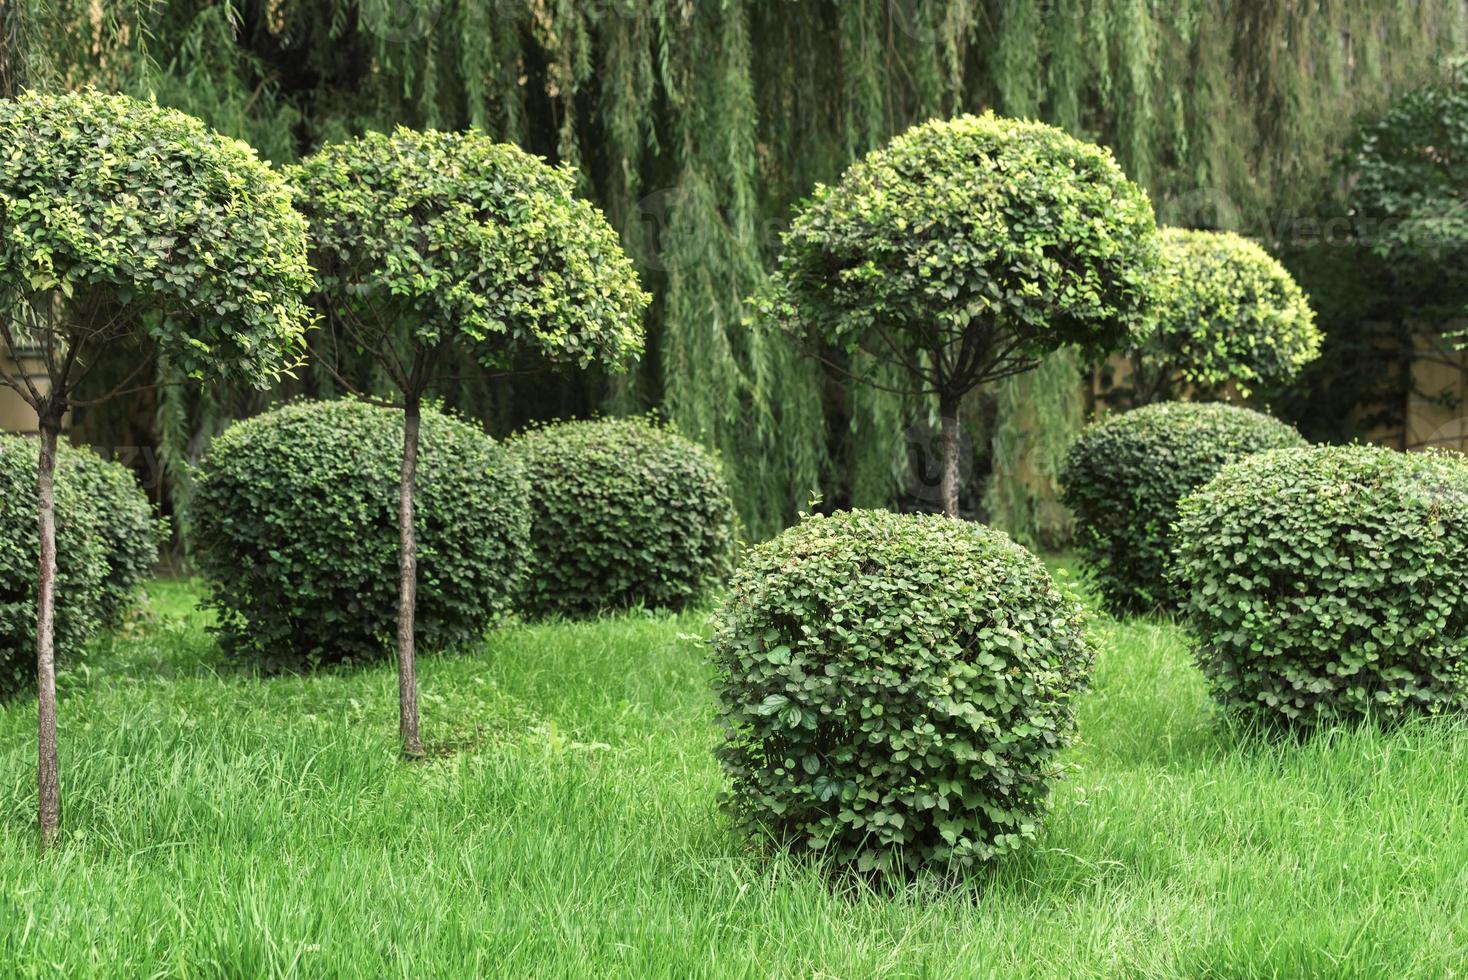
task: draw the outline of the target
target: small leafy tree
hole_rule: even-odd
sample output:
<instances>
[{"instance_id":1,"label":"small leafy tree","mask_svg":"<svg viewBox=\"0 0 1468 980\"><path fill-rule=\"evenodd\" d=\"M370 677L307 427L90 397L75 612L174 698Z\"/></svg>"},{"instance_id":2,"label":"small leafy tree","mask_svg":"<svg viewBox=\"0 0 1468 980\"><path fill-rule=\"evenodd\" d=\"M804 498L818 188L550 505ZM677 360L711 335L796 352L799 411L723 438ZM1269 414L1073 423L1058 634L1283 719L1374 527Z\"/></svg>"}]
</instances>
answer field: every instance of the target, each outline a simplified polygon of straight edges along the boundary
<instances>
[{"instance_id":1,"label":"small leafy tree","mask_svg":"<svg viewBox=\"0 0 1468 980\"><path fill-rule=\"evenodd\" d=\"M395 391L405 419L399 502L399 605L397 627L401 734L405 756L422 756L417 709L414 617L417 573L413 499L422 402L456 348L490 372L509 372L527 360L619 365L641 352L641 316L649 301L613 229L592 205L574 196L575 172L551 167L535 156L477 133L420 132L401 128L324 147L295 169L300 207L308 217L319 287L316 299L327 329L321 360L345 386L355 389L340 366L344 350L367 356Z\"/></svg>"},{"instance_id":2,"label":"small leafy tree","mask_svg":"<svg viewBox=\"0 0 1468 980\"><path fill-rule=\"evenodd\" d=\"M898 369L899 385L871 384L937 398L942 424L944 511L958 516L958 416L961 399L979 385L1029 370L1047 353L1069 344L1100 351L1127 346L1143 333L1159 258L1155 222L1147 194L1124 176L1108 152L1047 125L984 115L922 123L850 167L835 186L819 186L783 238L784 246L764 314L790 329L809 351L837 369L858 351Z\"/></svg>"},{"instance_id":3,"label":"small leafy tree","mask_svg":"<svg viewBox=\"0 0 1468 980\"><path fill-rule=\"evenodd\" d=\"M1276 386L1292 380L1304 365L1320 355L1321 336L1306 295L1285 268L1259 245L1233 233L1168 228L1160 231L1166 277L1156 310L1156 330L1131 353L1130 401L1135 405L1174 400L1188 393L1202 400L1216 400L1229 385L1246 397L1257 386Z\"/></svg>"},{"instance_id":4,"label":"small leafy tree","mask_svg":"<svg viewBox=\"0 0 1468 980\"><path fill-rule=\"evenodd\" d=\"M22 373L0 375L0 382L18 392L39 417L38 493L40 545L37 622L39 725L39 826L43 848L57 833L60 809L56 737L54 621L56 605L55 472L59 437L66 412L141 386L155 354L165 356L191 378L224 378L263 387L276 377L285 358L297 347L309 313L302 299L309 285L304 222L292 209L288 186L243 143L220 136L187 115L124 97L85 92L57 96L28 93L0 103L0 331L8 355L40 357L49 380L41 383ZM106 359L131 358L132 368L111 392L83 402L76 394L94 365Z\"/></svg>"}]
</instances>

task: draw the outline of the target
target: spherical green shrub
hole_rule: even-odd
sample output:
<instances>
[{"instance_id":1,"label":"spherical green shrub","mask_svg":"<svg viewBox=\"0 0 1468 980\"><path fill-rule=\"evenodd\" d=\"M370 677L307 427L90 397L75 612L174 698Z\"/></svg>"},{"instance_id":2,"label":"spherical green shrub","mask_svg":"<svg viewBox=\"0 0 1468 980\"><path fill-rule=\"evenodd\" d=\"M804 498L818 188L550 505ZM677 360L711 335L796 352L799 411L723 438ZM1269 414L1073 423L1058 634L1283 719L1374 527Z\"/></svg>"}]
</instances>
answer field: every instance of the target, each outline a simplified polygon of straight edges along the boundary
<instances>
[{"instance_id":1,"label":"spherical green shrub","mask_svg":"<svg viewBox=\"0 0 1468 980\"><path fill-rule=\"evenodd\" d=\"M666 427L641 417L567 422L532 429L512 440L513 451L524 461L531 486L533 568L524 597L524 608L530 616L581 616L638 605L676 610L696 600L728 573L735 541L735 511L717 459L708 451Z\"/></svg>"},{"instance_id":2,"label":"spherical green shrub","mask_svg":"<svg viewBox=\"0 0 1468 980\"><path fill-rule=\"evenodd\" d=\"M1259 245L1234 233L1168 228L1160 232L1166 271L1156 310L1157 327L1134 354L1132 384L1137 404L1169 399L1188 388L1200 396L1215 396L1231 385L1244 395L1261 386L1279 386L1293 379L1306 364L1318 357L1322 338L1306 295L1283 265Z\"/></svg>"},{"instance_id":3,"label":"spherical green shrub","mask_svg":"<svg viewBox=\"0 0 1468 980\"><path fill-rule=\"evenodd\" d=\"M1198 637L1198 657L1215 699L1228 708L1259 719L1306 726L1364 715L1389 718L1462 709L1468 701L1468 460L1455 454L1405 454L1377 446L1280 449L1233 463L1180 505L1177 574L1188 588L1187 608Z\"/></svg>"},{"instance_id":4,"label":"spherical green shrub","mask_svg":"<svg viewBox=\"0 0 1468 980\"><path fill-rule=\"evenodd\" d=\"M820 851L839 865L881 871L968 867L1013 851L1038 832L1057 753L1072 739L1074 698L1087 684L1093 655L1084 640L1078 604L1061 594L1038 559L1003 534L980 525L938 516L855 511L808 519L748 553L716 618L712 649L720 716L727 734L717 754L733 786L726 805L743 829L769 833L783 845Z\"/></svg>"},{"instance_id":5,"label":"spherical green shrub","mask_svg":"<svg viewBox=\"0 0 1468 980\"><path fill-rule=\"evenodd\" d=\"M1168 574L1173 549L1171 531L1180 498L1210 480L1224 464L1261 450L1304 445L1304 440L1293 428L1267 415L1230 405L1171 402L1154 404L1103 419L1087 428L1068 452L1062 471L1063 501L1076 515L1076 545L1106 607L1116 613L1177 608L1182 598Z\"/></svg>"},{"instance_id":6,"label":"spherical green shrub","mask_svg":"<svg viewBox=\"0 0 1468 980\"><path fill-rule=\"evenodd\" d=\"M102 538L107 567L100 598L99 615L104 625L117 626L133 606L140 586L152 573L157 562L159 545L167 533L167 523L155 517L153 506L132 472L123 465L105 459L90 449L63 446L58 459L59 481L73 483L97 508L98 531Z\"/></svg>"},{"instance_id":7,"label":"spherical green shrub","mask_svg":"<svg viewBox=\"0 0 1468 980\"><path fill-rule=\"evenodd\" d=\"M297 667L377 657L390 648L397 611L398 559L397 504L403 433L403 413L347 400L295 403L235 425L216 438L202 460L194 505L196 560L209 581L208 605L219 613L219 631L226 648L255 656L271 667ZM425 649L451 649L476 640L496 618L511 610L521 582L528 546L527 486L520 463L476 427L427 409L423 417L416 500L418 544L418 638Z\"/></svg>"},{"instance_id":8,"label":"spherical green shrub","mask_svg":"<svg viewBox=\"0 0 1468 980\"><path fill-rule=\"evenodd\" d=\"M38 446L34 440L12 435L0 435L0 697L7 698L34 687L36 674L36 596L39 555L36 477ZM107 551L99 528L99 507L79 483L68 478L64 465L56 482L57 603L55 643L58 663L75 662L85 643L101 624L104 589L109 572Z\"/></svg>"}]
</instances>

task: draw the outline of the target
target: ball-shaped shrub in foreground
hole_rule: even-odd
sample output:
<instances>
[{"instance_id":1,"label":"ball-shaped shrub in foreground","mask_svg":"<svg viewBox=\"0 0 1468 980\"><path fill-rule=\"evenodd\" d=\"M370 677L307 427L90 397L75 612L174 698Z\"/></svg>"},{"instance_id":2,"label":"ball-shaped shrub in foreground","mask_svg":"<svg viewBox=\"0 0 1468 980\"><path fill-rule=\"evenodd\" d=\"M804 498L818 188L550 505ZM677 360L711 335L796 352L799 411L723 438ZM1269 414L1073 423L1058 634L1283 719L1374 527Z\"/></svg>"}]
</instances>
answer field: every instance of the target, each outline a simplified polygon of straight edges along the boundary
<instances>
[{"instance_id":1,"label":"ball-shaped shrub in foreground","mask_svg":"<svg viewBox=\"0 0 1468 980\"><path fill-rule=\"evenodd\" d=\"M0 699L34 687L36 674L36 588L39 551L36 490L37 442L18 436L0 434ZM85 643L101 624L104 584L108 574L107 551L99 527L98 506L78 483L67 479L65 466L55 488L57 563L56 651L59 664L75 662Z\"/></svg>"},{"instance_id":2,"label":"ball-shaped shrub in foreground","mask_svg":"<svg viewBox=\"0 0 1468 980\"><path fill-rule=\"evenodd\" d=\"M121 464L105 459L90 449L63 447L59 455L59 481L74 484L95 506L108 568L100 599L99 614L104 625L117 626L135 602L139 587L152 573L157 562L159 545L167 533L167 524L156 517L151 503L132 472Z\"/></svg>"},{"instance_id":3,"label":"ball-shaped shrub in foreground","mask_svg":"<svg viewBox=\"0 0 1468 980\"><path fill-rule=\"evenodd\" d=\"M1281 450L1258 455L1226 467L1211 483L1183 501L1178 526L1178 575L1188 588L1187 608L1198 637L1198 656L1215 698L1226 707L1260 719L1306 725L1366 715L1388 718L1461 709L1468 698L1468 459L1450 454L1406 454L1378 447L1354 446Z\"/></svg>"},{"instance_id":4,"label":"ball-shaped shrub in foreground","mask_svg":"<svg viewBox=\"0 0 1468 980\"><path fill-rule=\"evenodd\" d=\"M1182 598L1168 577L1173 547L1171 532L1180 498L1210 480L1224 464L1262 450L1302 446L1305 441L1294 429L1270 416L1226 404L1172 403L1153 404L1104 419L1087 428L1068 452L1062 473L1063 501L1076 515L1076 544L1107 608L1117 613L1155 609L1176 609Z\"/></svg>"},{"instance_id":5,"label":"ball-shaped shrub in foreground","mask_svg":"<svg viewBox=\"0 0 1468 980\"><path fill-rule=\"evenodd\" d=\"M233 426L213 441L201 464L195 504L196 556L210 586L208 602L219 614L219 630L227 648L259 657L266 665L291 667L376 657L390 649L397 610L398 560L397 504L403 433L403 412L348 401L295 403ZM521 581L528 544L527 489L519 462L476 427L425 409L417 480L418 582L418 637L424 649L453 649L479 638L494 620L512 608Z\"/></svg>"},{"instance_id":6,"label":"ball-shaped shrub in foreground","mask_svg":"<svg viewBox=\"0 0 1468 980\"><path fill-rule=\"evenodd\" d=\"M1057 753L1072 739L1074 697L1087 684L1092 656L1083 636L1078 605L1060 593L1038 559L997 530L940 516L857 511L813 518L752 549L736 574L716 623L712 646L724 740L717 753L732 784L727 807L742 826L865 872L963 868L1012 852L1038 832Z\"/></svg>"},{"instance_id":7,"label":"ball-shaped shrub in foreground","mask_svg":"<svg viewBox=\"0 0 1468 980\"><path fill-rule=\"evenodd\" d=\"M533 566L525 592L524 609L534 616L583 616L637 605L676 609L695 601L728 573L735 540L735 512L717 457L674 431L643 417L564 422L529 430L510 443L524 463L531 488Z\"/></svg>"}]
</instances>

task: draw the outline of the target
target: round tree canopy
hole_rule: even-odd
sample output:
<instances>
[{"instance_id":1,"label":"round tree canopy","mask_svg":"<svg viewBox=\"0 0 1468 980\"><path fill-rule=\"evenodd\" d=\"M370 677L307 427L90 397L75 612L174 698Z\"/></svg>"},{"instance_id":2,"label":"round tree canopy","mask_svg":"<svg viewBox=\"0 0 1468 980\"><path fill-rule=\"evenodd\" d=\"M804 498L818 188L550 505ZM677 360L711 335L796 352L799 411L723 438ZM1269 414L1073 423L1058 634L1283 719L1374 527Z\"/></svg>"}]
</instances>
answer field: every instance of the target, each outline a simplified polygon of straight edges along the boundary
<instances>
[{"instance_id":1,"label":"round tree canopy","mask_svg":"<svg viewBox=\"0 0 1468 980\"><path fill-rule=\"evenodd\" d=\"M247 144L220 135L186 114L129 98L89 90L57 96L30 92L0 103L0 294L15 303L55 294L70 301L71 314L51 325L61 346L82 343L82 324L99 343L113 336L110 328L98 329L98 321L146 323L160 351L180 370L192 376L226 376L261 384L274 375L285 352L297 343L309 316L302 298L310 284L303 219L293 211L288 186Z\"/></svg>"},{"instance_id":2,"label":"round tree canopy","mask_svg":"<svg viewBox=\"0 0 1468 980\"><path fill-rule=\"evenodd\" d=\"M984 115L920 124L850 167L836 186L819 186L786 235L777 278L777 316L788 325L849 350L861 349L915 368L938 351L959 349L955 357L1019 366L1069 343L1100 350L1124 346L1144 331L1158 259L1154 214L1145 192L1125 177L1108 151L1047 125Z\"/></svg>"},{"instance_id":3,"label":"round tree canopy","mask_svg":"<svg viewBox=\"0 0 1468 980\"><path fill-rule=\"evenodd\" d=\"M1260 246L1236 234L1168 228L1161 232L1168 281L1158 306L1157 329L1141 349L1145 374L1161 376L1165 386L1178 382L1209 393L1231 382L1246 396L1255 385L1276 385L1293 379L1303 365L1319 356L1321 338L1308 299L1286 269Z\"/></svg>"},{"instance_id":4,"label":"round tree canopy","mask_svg":"<svg viewBox=\"0 0 1468 980\"><path fill-rule=\"evenodd\" d=\"M373 309L385 328L411 330L414 342L433 346L450 330L487 366L502 366L518 352L584 364L596 360L618 363L642 349L641 315L649 301L613 229L594 206L574 196L575 176L513 146L497 143L477 132L452 133L398 128L391 135L376 133L325 147L294 169L302 208L310 222L320 288L338 308L354 304L359 315Z\"/></svg>"}]
</instances>

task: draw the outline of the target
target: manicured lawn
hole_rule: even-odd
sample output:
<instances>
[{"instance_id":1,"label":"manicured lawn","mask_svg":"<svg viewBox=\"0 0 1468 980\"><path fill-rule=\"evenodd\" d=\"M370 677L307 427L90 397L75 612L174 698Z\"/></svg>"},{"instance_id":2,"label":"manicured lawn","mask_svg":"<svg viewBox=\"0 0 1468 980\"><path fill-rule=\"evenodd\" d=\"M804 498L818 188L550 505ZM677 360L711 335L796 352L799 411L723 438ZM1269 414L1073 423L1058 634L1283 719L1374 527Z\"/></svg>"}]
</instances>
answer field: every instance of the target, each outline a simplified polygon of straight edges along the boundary
<instances>
[{"instance_id":1,"label":"manicured lawn","mask_svg":"<svg viewBox=\"0 0 1468 980\"><path fill-rule=\"evenodd\" d=\"M61 719L65 844L39 862L34 851L34 704L0 710L0 975L707 976L1444 976L1468 969L1468 730L1458 720L1329 733L1302 744L1272 744L1217 725L1177 627L1097 619L1098 676L1082 710L1082 744L1039 846L954 890L921 884L897 895L830 888L812 868L747 852L729 833L715 802L722 781L709 753L715 734L699 642L703 619L627 617L591 625L506 629L473 656L429 658L422 664L425 732L443 754L414 767L396 761L395 678L389 666L302 678L251 679L214 653L187 586L157 584L146 629L102 643L87 671L65 675Z\"/></svg>"}]
</instances>

